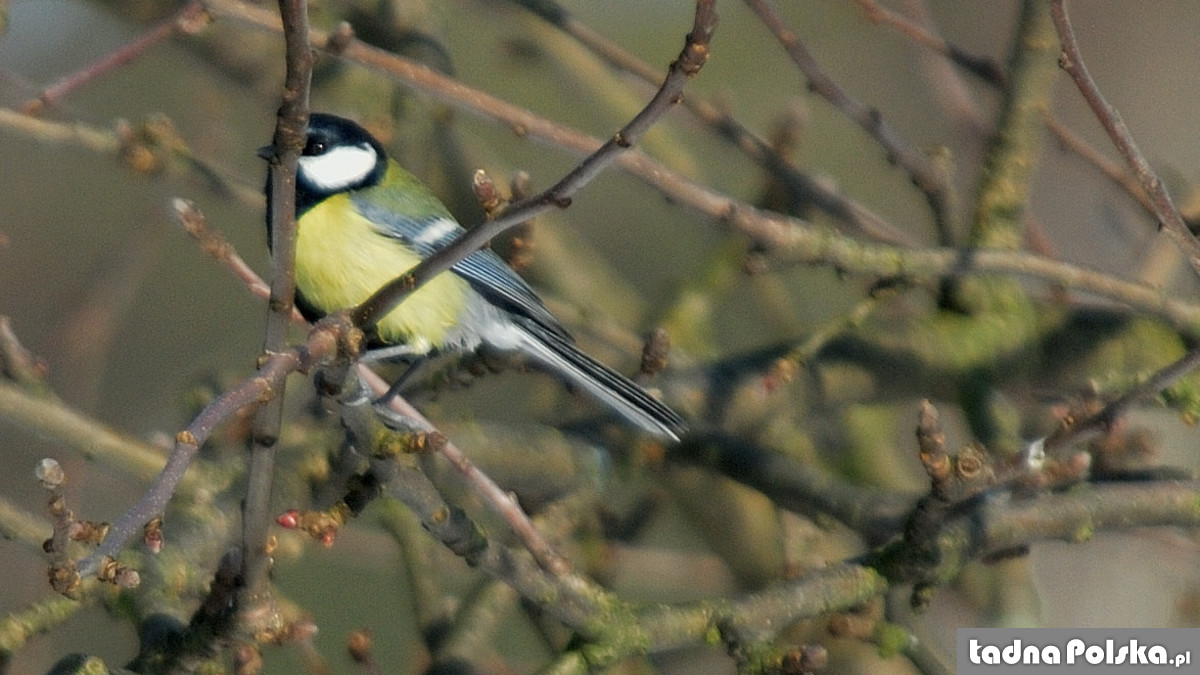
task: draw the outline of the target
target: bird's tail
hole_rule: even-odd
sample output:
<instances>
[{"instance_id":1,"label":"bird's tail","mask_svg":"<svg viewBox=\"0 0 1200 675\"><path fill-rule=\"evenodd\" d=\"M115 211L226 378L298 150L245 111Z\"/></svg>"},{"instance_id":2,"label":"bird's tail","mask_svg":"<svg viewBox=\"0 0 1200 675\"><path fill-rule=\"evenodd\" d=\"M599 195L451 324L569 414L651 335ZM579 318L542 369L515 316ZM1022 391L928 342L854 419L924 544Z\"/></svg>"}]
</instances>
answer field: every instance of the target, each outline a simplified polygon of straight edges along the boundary
<instances>
[{"instance_id":1,"label":"bird's tail","mask_svg":"<svg viewBox=\"0 0 1200 675\"><path fill-rule=\"evenodd\" d=\"M630 422L651 433L676 442L687 427L685 422L677 413L632 381L582 352L567 338L546 330L536 323L522 321L516 326L520 334L519 350L537 361L541 365L598 400Z\"/></svg>"}]
</instances>

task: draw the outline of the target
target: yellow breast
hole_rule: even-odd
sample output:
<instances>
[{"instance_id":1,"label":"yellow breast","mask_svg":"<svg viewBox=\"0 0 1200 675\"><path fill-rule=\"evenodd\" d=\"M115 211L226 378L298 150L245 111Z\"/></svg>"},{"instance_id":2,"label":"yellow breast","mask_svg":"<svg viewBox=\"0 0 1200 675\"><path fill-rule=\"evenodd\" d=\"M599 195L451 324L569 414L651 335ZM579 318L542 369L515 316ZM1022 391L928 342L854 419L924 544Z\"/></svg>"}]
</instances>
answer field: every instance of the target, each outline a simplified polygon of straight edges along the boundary
<instances>
[{"instance_id":1,"label":"yellow breast","mask_svg":"<svg viewBox=\"0 0 1200 675\"><path fill-rule=\"evenodd\" d=\"M419 256L396 240L379 233L371 223L356 212L345 195L336 195L322 202L304 214L298 226L296 249L296 284L306 300L323 313L356 306L385 284L405 272L419 262ZM465 306L470 288L467 282L453 273L443 273L423 286L377 323L376 331L379 339L388 344L406 344L418 355L443 344Z\"/></svg>"}]
</instances>

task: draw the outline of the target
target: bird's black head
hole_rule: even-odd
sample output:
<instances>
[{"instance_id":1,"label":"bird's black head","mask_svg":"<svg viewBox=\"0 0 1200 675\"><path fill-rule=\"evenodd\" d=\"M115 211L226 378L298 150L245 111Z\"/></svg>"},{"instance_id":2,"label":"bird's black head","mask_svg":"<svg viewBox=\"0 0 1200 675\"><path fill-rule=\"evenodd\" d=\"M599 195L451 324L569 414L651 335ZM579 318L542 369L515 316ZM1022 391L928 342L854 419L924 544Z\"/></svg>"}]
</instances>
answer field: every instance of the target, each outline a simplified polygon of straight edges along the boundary
<instances>
[{"instance_id":1,"label":"bird's black head","mask_svg":"<svg viewBox=\"0 0 1200 675\"><path fill-rule=\"evenodd\" d=\"M360 125L350 120L325 113L312 113L309 120L306 143L297 170L297 214L302 213L325 198L338 193L369 187L378 183L383 179L387 166L387 157L381 144Z\"/></svg>"}]
</instances>

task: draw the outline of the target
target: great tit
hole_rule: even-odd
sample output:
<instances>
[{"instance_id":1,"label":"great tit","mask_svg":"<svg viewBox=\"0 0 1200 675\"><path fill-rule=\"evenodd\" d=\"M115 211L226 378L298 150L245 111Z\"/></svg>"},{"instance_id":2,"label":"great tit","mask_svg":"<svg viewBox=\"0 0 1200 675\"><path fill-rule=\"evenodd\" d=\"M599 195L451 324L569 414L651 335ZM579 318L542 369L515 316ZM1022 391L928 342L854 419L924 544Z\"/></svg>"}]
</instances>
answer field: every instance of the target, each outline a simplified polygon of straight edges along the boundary
<instances>
[{"instance_id":1,"label":"great tit","mask_svg":"<svg viewBox=\"0 0 1200 675\"><path fill-rule=\"evenodd\" d=\"M358 305L375 291L457 237L464 230L429 188L387 156L380 142L354 121L328 114L310 114L306 143L299 161L296 184L297 238L295 252L296 306L312 322L329 313ZM503 352L519 352L602 402L636 426L674 442L686 426L680 416L636 384L577 349L572 338L524 280L490 249L480 249L425 284L379 321L369 339L370 358L419 360L435 352L472 352L483 345Z\"/></svg>"}]
</instances>

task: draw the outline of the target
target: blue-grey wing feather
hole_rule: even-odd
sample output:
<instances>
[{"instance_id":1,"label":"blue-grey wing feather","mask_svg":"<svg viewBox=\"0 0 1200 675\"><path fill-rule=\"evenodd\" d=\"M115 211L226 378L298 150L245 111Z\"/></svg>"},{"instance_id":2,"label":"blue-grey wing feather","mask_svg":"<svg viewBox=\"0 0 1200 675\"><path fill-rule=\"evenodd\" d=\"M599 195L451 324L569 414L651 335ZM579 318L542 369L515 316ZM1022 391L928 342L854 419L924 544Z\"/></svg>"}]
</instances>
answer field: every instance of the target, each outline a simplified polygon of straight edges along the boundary
<instances>
[{"instance_id":1,"label":"blue-grey wing feather","mask_svg":"<svg viewBox=\"0 0 1200 675\"><path fill-rule=\"evenodd\" d=\"M489 249L481 249L470 254L452 267L452 271L467 280L475 291L502 308L533 321L545 329L567 340L571 340L570 335L547 309L529 285L497 255ZM427 229L439 221L447 222L443 216L437 215L425 218L414 218L355 199L355 204L363 215L375 225L381 234L398 239L415 249L423 259L455 240L464 230L459 224L437 229L438 236L429 238ZM397 276L404 271L398 270Z\"/></svg>"}]
</instances>

